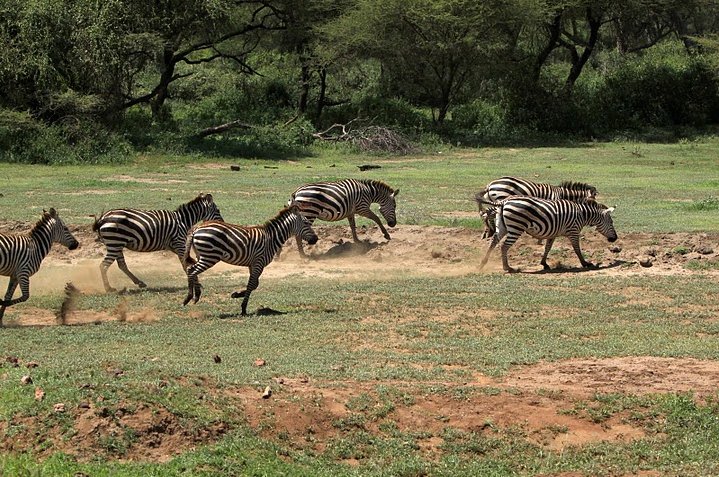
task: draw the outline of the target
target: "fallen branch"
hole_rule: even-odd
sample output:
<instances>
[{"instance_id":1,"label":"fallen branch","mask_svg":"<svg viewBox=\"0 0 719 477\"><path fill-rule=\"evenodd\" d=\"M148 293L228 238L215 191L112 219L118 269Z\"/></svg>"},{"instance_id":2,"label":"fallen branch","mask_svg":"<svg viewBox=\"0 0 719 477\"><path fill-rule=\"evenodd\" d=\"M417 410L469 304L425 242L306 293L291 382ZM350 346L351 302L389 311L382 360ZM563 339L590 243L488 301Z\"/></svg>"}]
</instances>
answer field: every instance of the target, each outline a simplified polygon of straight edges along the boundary
<instances>
[{"instance_id":1,"label":"fallen branch","mask_svg":"<svg viewBox=\"0 0 719 477\"><path fill-rule=\"evenodd\" d=\"M216 126L207 128L202 130L197 133L197 137L202 138L211 135L221 133L228 130L236 128L243 129L252 129L256 127L256 126L249 124L243 122L239 120L233 121Z\"/></svg>"}]
</instances>

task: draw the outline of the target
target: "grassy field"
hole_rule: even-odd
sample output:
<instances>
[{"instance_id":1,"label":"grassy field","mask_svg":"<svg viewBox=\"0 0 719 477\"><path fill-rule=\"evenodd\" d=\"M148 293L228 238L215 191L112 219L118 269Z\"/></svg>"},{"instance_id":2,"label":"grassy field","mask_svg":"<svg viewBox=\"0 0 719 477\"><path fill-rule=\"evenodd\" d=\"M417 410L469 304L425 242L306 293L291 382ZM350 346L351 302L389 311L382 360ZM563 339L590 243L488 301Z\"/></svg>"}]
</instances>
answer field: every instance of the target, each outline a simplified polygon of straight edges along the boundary
<instances>
[{"instance_id":1,"label":"grassy field","mask_svg":"<svg viewBox=\"0 0 719 477\"><path fill-rule=\"evenodd\" d=\"M687 390L641 393L596 391L580 396L548 387L534 390L503 384L503 379L524 366L568 360L644 357L719 361L717 275L711 268L656 275L559 273L546 277L468 271L448 276L400 266L384 253L382 274L352 276L331 270L340 261L328 261L325 275L309 276L300 271L277 278L264 277L249 306L253 310L265 303L287 315L238 317L238 303L228 295L245 283L244 269L204 275L205 296L197 305L183 309L184 281L178 265L143 270L149 289L122 295L86 292L76 302L78 312L113 314L121 306L130 311L146 310L145 319L70 326L19 326L0 329L0 475L386 475L390 476L453 475L719 475L719 396L715 393L696 395ZM33 223L42 208L55 207L71 228L91 224L89 216L114 207L172 208L202 192L212 192L227 222L251 224L272 217L296 187L308 181L353 177L377 178L399 189L397 222L401 225L479 227L473 196L492 178L511 174L553 183L572 179L597 186L600 201L616 206L615 227L622 233L719 232L719 141L710 139L676 144L590 144L569 148L450 150L428 156L394 158L347 156L325 151L294 161L212 160L190 157L144 157L129 165L55 168L0 164L0 218ZM629 425L639 438L600 440L559 449L544 445L539 437L569 435L580 424L607 430ZM39 288L27 303L9 309L5 319L61 308L63 278L56 287ZM554 424L534 429L528 422L534 410L544 406L572 424ZM510 419L491 410L516 401L518 405ZM131 416L144 416L158 428L138 430ZM379 164L382 168L359 173L358 164ZM268 385L275 396L264 402L258 395ZM23 375L32 375L33 385L20 385ZM172 434L178 441L148 442ZM51 263L47 267L66 271L68 264ZM308 419L289 427L294 414ZM45 399L36 400L35 387L45 392ZM19 358L17 368L6 357ZM163 459L153 449L163 447Z\"/></svg>"}]
</instances>

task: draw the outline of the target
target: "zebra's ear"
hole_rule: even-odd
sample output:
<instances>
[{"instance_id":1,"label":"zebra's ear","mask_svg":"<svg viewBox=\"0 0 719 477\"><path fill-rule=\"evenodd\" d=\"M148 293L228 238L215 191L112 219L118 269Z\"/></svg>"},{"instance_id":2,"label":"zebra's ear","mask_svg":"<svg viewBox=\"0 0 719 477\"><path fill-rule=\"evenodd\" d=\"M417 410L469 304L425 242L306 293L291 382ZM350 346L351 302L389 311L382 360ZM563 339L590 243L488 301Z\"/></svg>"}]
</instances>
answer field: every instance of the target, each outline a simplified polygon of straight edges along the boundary
<instances>
[{"instance_id":1,"label":"zebra's ear","mask_svg":"<svg viewBox=\"0 0 719 477\"><path fill-rule=\"evenodd\" d=\"M204 198L209 202L213 202L213 198L212 194L208 193L209 194L204 194Z\"/></svg>"},{"instance_id":2,"label":"zebra's ear","mask_svg":"<svg viewBox=\"0 0 719 477\"><path fill-rule=\"evenodd\" d=\"M396 189L392 194L393 197L396 197L398 195L399 191L399 189Z\"/></svg>"},{"instance_id":3,"label":"zebra's ear","mask_svg":"<svg viewBox=\"0 0 719 477\"><path fill-rule=\"evenodd\" d=\"M51 217L56 217L57 215L57 213L55 209L51 207L48 212Z\"/></svg>"}]
</instances>

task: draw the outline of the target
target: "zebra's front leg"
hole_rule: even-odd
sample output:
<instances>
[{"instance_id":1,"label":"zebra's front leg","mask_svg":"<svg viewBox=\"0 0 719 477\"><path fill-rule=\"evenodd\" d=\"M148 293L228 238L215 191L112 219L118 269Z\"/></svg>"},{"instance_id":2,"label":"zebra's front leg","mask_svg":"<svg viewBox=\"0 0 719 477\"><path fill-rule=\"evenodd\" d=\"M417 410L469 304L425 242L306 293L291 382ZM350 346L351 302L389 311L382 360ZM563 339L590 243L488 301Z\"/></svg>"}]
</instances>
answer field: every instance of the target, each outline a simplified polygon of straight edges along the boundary
<instances>
[{"instance_id":1,"label":"zebra's front leg","mask_svg":"<svg viewBox=\"0 0 719 477\"><path fill-rule=\"evenodd\" d=\"M120 253L116 260L117 260L118 266L133 282L136 285L140 288L145 288L147 285L133 274L129 269L125 261L124 255L120 251Z\"/></svg>"},{"instance_id":2,"label":"zebra's front leg","mask_svg":"<svg viewBox=\"0 0 719 477\"><path fill-rule=\"evenodd\" d=\"M510 266L508 260L508 251L515 242L519 239L520 235L508 234L506 238L501 247L502 258L503 268L506 272L510 273L514 273L518 271Z\"/></svg>"},{"instance_id":3,"label":"zebra's front leg","mask_svg":"<svg viewBox=\"0 0 719 477\"><path fill-rule=\"evenodd\" d=\"M581 263L584 268L596 268L596 265L584 259L580 246L580 241L579 234L569 236L569 238L571 243L574 251Z\"/></svg>"},{"instance_id":4,"label":"zebra's front leg","mask_svg":"<svg viewBox=\"0 0 719 477\"><path fill-rule=\"evenodd\" d=\"M297 246L300 256L307 258L308 257L304 250L301 235L300 237L299 235L295 237L296 239ZM279 255L281 251L281 249L279 249L277 253L276 258L279 258Z\"/></svg>"},{"instance_id":5,"label":"zebra's front leg","mask_svg":"<svg viewBox=\"0 0 719 477\"><path fill-rule=\"evenodd\" d=\"M10 277L6 294L0 306L0 327L2 327L2 319L4 315L5 310L8 305L6 305L12 298L17 287L18 283L17 279Z\"/></svg>"},{"instance_id":6,"label":"zebra's front leg","mask_svg":"<svg viewBox=\"0 0 719 477\"><path fill-rule=\"evenodd\" d=\"M543 267L544 270L549 270L550 268L546 261L549 253L553 245L555 238L551 238L546 240L544 252L541 262L540 262Z\"/></svg>"},{"instance_id":7,"label":"zebra's front leg","mask_svg":"<svg viewBox=\"0 0 719 477\"><path fill-rule=\"evenodd\" d=\"M385 239L387 240L391 240L391 236L390 235L382 223L379 217L370 210L363 214L365 217L370 219L376 222L383 234Z\"/></svg>"},{"instance_id":8,"label":"zebra's front leg","mask_svg":"<svg viewBox=\"0 0 719 477\"><path fill-rule=\"evenodd\" d=\"M257 266L251 268L250 275L246 289L239 292L232 293L231 298L238 298L243 297L243 301L241 307L241 316L247 316L247 308L250 296L250 295L259 285L259 277L263 270L264 266Z\"/></svg>"}]
</instances>

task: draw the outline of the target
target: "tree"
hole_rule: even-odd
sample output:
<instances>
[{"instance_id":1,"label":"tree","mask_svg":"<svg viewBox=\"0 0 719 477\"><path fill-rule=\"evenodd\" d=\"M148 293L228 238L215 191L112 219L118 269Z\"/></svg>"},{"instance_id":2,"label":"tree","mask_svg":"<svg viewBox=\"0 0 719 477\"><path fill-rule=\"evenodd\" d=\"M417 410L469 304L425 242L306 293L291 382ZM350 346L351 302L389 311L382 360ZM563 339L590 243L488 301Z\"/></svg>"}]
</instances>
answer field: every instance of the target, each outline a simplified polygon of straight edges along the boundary
<instances>
[{"instance_id":1,"label":"tree","mask_svg":"<svg viewBox=\"0 0 719 477\"><path fill-rule=\"evenodd\" d=\"M381 61L386 94L404 97L417 104L431 107L435 121L441 124L445 119L452 105L503 57L504 50L512 31L508 3L498 1L478 2L474 0L389 0L382 2L371 0L359 0L356 7L325 28L329 44L338 52L337 56L350 55L360 59L374 58Z\"/></svg>"}]
</instances>

